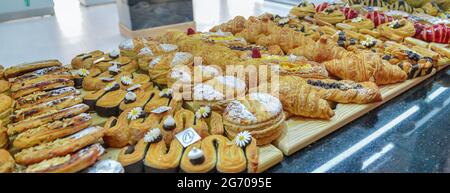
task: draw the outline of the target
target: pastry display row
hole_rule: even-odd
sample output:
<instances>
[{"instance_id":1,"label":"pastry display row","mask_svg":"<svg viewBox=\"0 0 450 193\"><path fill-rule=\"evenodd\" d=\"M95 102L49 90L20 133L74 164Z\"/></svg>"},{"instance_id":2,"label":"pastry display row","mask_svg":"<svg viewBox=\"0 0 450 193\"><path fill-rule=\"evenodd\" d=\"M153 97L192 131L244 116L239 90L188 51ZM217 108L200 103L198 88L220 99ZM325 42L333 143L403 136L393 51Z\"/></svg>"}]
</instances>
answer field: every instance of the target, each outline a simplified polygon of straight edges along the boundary
<instances>
[{"instance_id":1,"label":"pastry display row","mask_svg":"<svg viewBox=\"0 0 450 193\"><path fill-rule=\"evenodd\" d=\"M144 37L125 40L115 50L108 52L97 50L76 55L68 66L56 60L45 60L1 69L0 97L0 172L113 172L118 173L203 172L239 173L260 171L261 148L269 145L285 134L288 120L298 117L307 118L307 121L333 121L339 104L351 104L360 105L383 102L381 87L428 75L450 64L450 24L443 5L432 2L423 3L404 1L345 0L341 3L316 5L305 1L296 6L285 17L268 13L247 18L240 16L214 27L208 32L198 32L190 28L186 32L169 31L159 37ZM95 120L104 120L100 125ZM115 151L117 156L109 156Z\"/></svg>"}]
</instances>

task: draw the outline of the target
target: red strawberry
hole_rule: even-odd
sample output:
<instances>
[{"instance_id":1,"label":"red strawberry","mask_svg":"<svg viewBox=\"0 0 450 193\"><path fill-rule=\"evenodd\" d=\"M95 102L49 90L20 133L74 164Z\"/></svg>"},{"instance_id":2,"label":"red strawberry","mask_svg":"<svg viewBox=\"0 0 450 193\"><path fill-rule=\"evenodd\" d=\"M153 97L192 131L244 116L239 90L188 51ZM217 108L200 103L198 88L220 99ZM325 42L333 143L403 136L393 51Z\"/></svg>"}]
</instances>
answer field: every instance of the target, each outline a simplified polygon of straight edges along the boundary
<instances>
[{"instance_id":1,"label":"red strawberry","mask_svg":"<svg viewBox=\"0 0 450 193\"><path fill-rule=\"evenodd\" d=\"M252 51L252 58L261 58L261 54L258 48L253 48Z\"/></svg>"},{"instance_id":2,"label":"red strawberry","mask_svg":"<svg viewBox=\"0 0 450 193\"><path fill-rule=\"evenodd\" d=\"M188 28L187 31L187 35L192 35L196 33L194 29L190 28Z\"/></svg>"}]
</instances>

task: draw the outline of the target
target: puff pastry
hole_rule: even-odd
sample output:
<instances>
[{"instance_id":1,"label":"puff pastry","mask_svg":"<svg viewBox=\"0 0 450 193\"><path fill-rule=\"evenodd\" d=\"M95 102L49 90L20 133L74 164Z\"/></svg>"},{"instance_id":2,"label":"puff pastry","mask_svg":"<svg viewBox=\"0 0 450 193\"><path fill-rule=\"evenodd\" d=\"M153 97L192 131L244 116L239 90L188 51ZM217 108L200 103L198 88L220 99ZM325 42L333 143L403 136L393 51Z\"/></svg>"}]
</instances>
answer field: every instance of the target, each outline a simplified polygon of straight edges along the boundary
<instances>
[{"instance_id":1,"label":"puff pastry","mask_svg":"<svg viewBox=\"0 0 450 193\"><path fill-rule=\"evenodd\" d=\"M74 84L73 80L64 78L53 78L45 81L34 83L27 86L23 87L18 90L11 93L11 95L14 99L39 91L44 91L58 88L70 86L74 86Z\"/></svg>"},{"instance_id":2,"label":"puff pastry","mask_svg":"<svg viewBox=\"0 0 450 193\"><path fill-rule=\"evenodd\" d=\"M80 94L80 92L73 87L64 87L56 89L53 90L36 92L16 99L16 109L28 108L37 105L51 101L59 99L63 97L72 96L76 96Z\"/></svg>"},{"instance_id":3,"label":"puff pastry","mask_svg":"<svg viewBox=\"0 0 450 193\"><path fill-rule=\"evenodd\" d=\"M404 38L413 36L417 33L412 22L405 19L400 19L402 20L395 20L391 22L383 24L381 24L378 28L379 31L381 35L391 40L393 40L399 42L403 41Z\"/></svg>"},{"instance_id":4,"label":"puff pastry","mask_svg":"<svg viewBox=\"0 0 450 193\"><path fill-rule=\"evenodd\" d=\"M12 78L30 72L43 68L55 66L62 66L62 64L57 60L46 60L42 61L39 61L17 65L7 68L4 71L4 76L7 78Z\"/></svg>"},{"instance_id":5,"label":"puff pastry","mask_svg":"<svg viewBox=\"0 0 450 193\"><path fill-rule=\"evenodd\" d=\"M89 68L93 67L93 63L103 55L105 53L99 50L94 50L94 51L87 53L83 53L78 55L72 59L71 64L72 68L77 69L83 68L87 69L91 69Z\"/></svg>"},{"instance_id":6,"label":"puff pastry","mask_svg":"<svg viewBox=\"0 0 450 193\"><path fill-rule=\"evenodd\" d=\"M4 149L0 149L0 173L10 173L14 172L15 168L15 162L13 158L8 151Z\"/></svg>"}]
</instances>

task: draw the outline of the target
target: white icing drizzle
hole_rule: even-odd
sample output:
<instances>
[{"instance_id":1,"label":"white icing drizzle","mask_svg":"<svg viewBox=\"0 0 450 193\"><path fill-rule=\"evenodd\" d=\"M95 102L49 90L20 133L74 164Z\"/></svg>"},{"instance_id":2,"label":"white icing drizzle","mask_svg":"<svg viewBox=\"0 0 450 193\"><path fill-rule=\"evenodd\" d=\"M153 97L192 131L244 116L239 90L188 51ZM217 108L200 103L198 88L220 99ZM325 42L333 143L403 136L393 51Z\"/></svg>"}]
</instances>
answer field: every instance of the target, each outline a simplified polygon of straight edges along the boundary
<instances>
[{"instance_id":1,"label":"white icing drizzle","mask_svg":"<svg viewBox=\"0 0 450 193\"><path fill-rule=\"evenodd\" d=\"M176 50L177 48L178 50L178 46L177 45L169 44L161 44L159 45L161 49L165 52L171 52Z\"/></svg>"},{"instance_id":2,"label":"white icing drizzle","mask_svg":"<svg viewBox=\"0 0 450 193\"><path fill-rule=\"evenodd\" d=\"M125 99L129 101L133 101L136 100L136 94L133 92L127 92L125 96Z\"/></svg>"},{"instance_id":3,"label":"white icing drizzle","mask_svg":"<svg viewBox=\"0 0 450 193\"><path fill-rule=\"evenodd\" d=\"M295 62L296 61L298 57L296 55L290 54L288 57L288 61L291 62Z\"/></svg>"},{"instance_id":4,"label":"white icing drizzle","mask_svg":"<svg viewBox=\"0 0 450 193\"><path fill-rule=\"evenodd\" d=\"M150 68L154 68L154 66L158 64L161 60L162 58L162 56L158 56L154 58L149 62L148 67Z\"/></svg>"},{"instance_id":5,"label":"white icing drizzle","mask_svg":"<svg viewBox=\"0 0 450 193\"><path fill-rule=\"evenodd\" d=\"M150 48L146 47L142 48L139 52L138 55L146 55L153 56L154 54Z\"/></svg>"},{"instance_id":6,"label":"white icing drizzle","mask_svg":"<svg viewBox=\"0 0 450 193\"><path fill-rule=\"evenodd\" d=\"M194 100L205 100L209 101L218 100L222 100L224 99L224 95L220 92L216 90L211 86L206 84L199 84L195 86L193 90L194 90Z\"/></svg>"},{"instance_id":7,"label":"white icing drizzle","mask_svg":"<svg viewBox=\"0 0 450 193\"><path fill-rule=\"evenodd\" d=\"M159 128L152 128L154 129L150 129L145 135L144 138L144 142L150 143L155 142L160 136L161 138L161 132Z\"/></svg>"},{"instance_id":8,"label":"white icing drizzle","mask_svg":"<svg viewBox=\"0 0 450 193\"><path fill-rule=\"evenodd\" d=\"M256 117L240 102L236 100L232 101L227 105L227 106L224 112L225 112L225 115L227 115L232 119L230 120L241 122L239 121L246 120L247 120L251 122L256 122Z\"/></svg>"},{"instance_id":9,"label":"white icing drizzle","mask_svg":"<svg viewBox=\"0 0 450 193\"><path fill-rule=\"evenodd\" d=\"M105 57L102 57L98 59L97 58L94 62L93 60L93 64L96 64L102 62L106 60Z\"/></svg>"},{"instance_id":10,"label":"white icing drizzle","mask_svg":"<svg viewBox=\"0 0 450 193\"><path fill-rule=\"evenodd\" d=\"M194 147L189 151L188 156L188 157L191 161L192 160L198 159L204 156L204 154L202 150L196 147Z\"/></svg>"},{"instance_id":11,"label":"white icing drizzle","mask_svg":"<svg viewBox=\"0 0 450 193\"><path fill-rule=\"evenodd\" d=\"M133 50L134 48L134 44L133 39L127 39L120 43L119 48L125 50Z\"/></svg>"},{"instance_id":12,"label":"white icing drizzle","mask_svg":"<svg viewBox=\"0 0 450 193\"><path fill-rule=\"evenodd\" d=\"M351 22L354 23L358 23L364 21L364 18L363 18L359 16L357 17L352 19Z\"/></svg>"},{"instance_id":13,"label":"white icing drizzle","mask_svg":"<svg viewBox=\"0 0 450 193\"><path fill-rule=\"evenodd\" d=\"M210 66L200 65L195 67L195 68L199 68L201 70L202 74L202 75L217 76L219 75L219 70L216 68Z\"/></svg>"},{"instance_id":14,"label":"white icing drizzle","mask_svg":"<svg viewBox=\"0 0 450 193\"><path fill-rule=\"evenodd\" d=\"M78 116L81 117L83 121L87 121L91 119L92 117L90 115L86 113L83 113Z\"/></svg>"},{"instance_id":15,"label":"white icing drizzle","mask_svg":"<svg viewBox=\"0 0 450 193\"><path fill-rule=\"evenodd\" d=\"M257 100L264 108L264 109L272 115L276 115L280 113L282 110L282 105L278 98L266 93L252 93L249 96L251 101L252 100Z\"/></svg>"},{"instance_id":16,"label":"white icing drizzle","mask_svg":"<svg viewBox=\"0 0 450 193\"><path fill-rule=\"evenodd\" d=\"M101 160L97 161L94 165L86 170L86 173L124 173L124 169L120 163L120 162L111 159L107 159L105 160Z\"/></svg>"},{"instance_id":17,"label":"white icing drizzle","mask_svg":"<svg viewBox=\"0 0 450 193\"><path fill-rule=\"evenodd\" d=\"M172 60L170 65L172 66L170 67L173 67L177 65L184 65L194 56L190 53L184 52L176 52Z\"/></svg>"},{"instance_id":18,"label":"white icing drizzle","mask_svg":"<svg viewBox=\"0 0 450 193\"><path fill-rule=\"evenodd\" d=\"M150 112L157 114L160 114L168 111L172 109L171 107L165 106L161 106L159 107L154 109Z\"/></svg>"}]
</instances>

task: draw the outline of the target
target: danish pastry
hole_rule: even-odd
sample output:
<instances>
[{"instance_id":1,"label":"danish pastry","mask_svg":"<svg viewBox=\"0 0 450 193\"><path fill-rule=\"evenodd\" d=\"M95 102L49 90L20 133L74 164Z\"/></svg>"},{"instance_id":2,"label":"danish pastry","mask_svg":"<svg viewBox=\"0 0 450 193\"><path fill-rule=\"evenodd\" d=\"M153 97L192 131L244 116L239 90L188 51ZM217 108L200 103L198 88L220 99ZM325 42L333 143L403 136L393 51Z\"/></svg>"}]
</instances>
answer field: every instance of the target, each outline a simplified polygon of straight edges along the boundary
<instances>
[{"instance_id":1,"label":"danish pastry","mask_svg":"<svg viewBox=\"0 0 450 193\"><path fill-rule=\"evenodd\" d=\"M42 61L39 61L17 65L7 68L4 71L4 76L7 78L12 78L30 72L43 68L55 66L62 66L62 64L57 60L46 60Z\"/></svg>"},{"instance_id":2,"label":"danish pastry","mask_svg":"<svg viewBox=\"0 0 450 193\"><path fill-rule=\"evenodd\" d=\"M328 7L322 11L316 13L314 16L315 19L323 21L333 25L341 22L345 20L346 18L343 12L336 7L330 6Z\"/></svg>"},{"instance_id":3,"label":"danish pastry","mask_svg":"<svg viewBox=\"0 0 450 193\"><path fill-rule=\"evenodd\" d=\"M64 78L53 78L45 81L34 83L27 86L23 87L18 90L11 93L11 95L14 99L39 91L44 91L70 86L74 86L74 84L73 80Z\"/></svg>"},{"instance_id":4,"label":"danish pastry","mask_svg":"<svg viewBox=\"0 0 450 193\"><path fill-rule=\"evenodd\" d=\"M87 53L83 53L78 55L74 58L72 59L71 64L72 68L77 69L82 69L80 68L89 69L94 66L93 65L94 61L98 60L103 54L105 53L99 50L97 50Z\"/></svg>"},{"instance_id":5,"label":"danish pastry","mask_svg":"<svg viewBox=\"0 0 450 193\"><path fill-rule=\"evenodd\" d=\"M0 173L10 173L14 172L16 166L15 161L8 151L4 149L0 149Z\"/></svg>"},{"instance_id":6,"label":"danish pastry","mask_svg":"<svg viewBox=\"0 0 450 193\"><path fill-rule=\"evenodd\" d=\"M147 152L148 144L143 138L135 145L130 145L123 148L120 151L117 159L121 164L123 166L126 173L140 173L144 172L144 166L143 161Z\"/></svg>"},{"instance_id":7,"label":"danish pastry","mask_svg":"<svg viewBox=\"0 0 450 193\"><path fill-rule=\"evenodd\" d=\"M381 24L378 28L379 31L381 35L391 40L393 40L399 42L403 41L405 37L411 37L415 35L416 33L413 23L405 19L400 19L402 20L395 20L391 22L383 24Z\"/></svg>"},{"instance_id":8,"label":"danish pastry","mask_svg":"<svg viewBox=\"0 0 450 193\"><path fill-rule=\"evenodd\" d=\"M290 15L296 16L297 17L302 18L306 16L312 16L316 13L314 4L311 3L307 1L304 1L298 4L298 5L293 7L290 11Z\"/></svg>"},{"instance_id":9,"label":"danish pastry","mask_svg":"<svg viewBox=\"0 0 450 193\"><path fill-rule=\"evenodd\" d=\"M27 108L37 105L69 96L76 96L80 94L80 92L73 87L64 87L56 89L47 91L41 91L30 94L16 99L16 109L20 109Z\"/></svg>"},{"instance_id":10,"label":"danish pastry","mask_svg":"<svg viewBox=\"0 0 450 193\"><path fill-rule=\"evenodd\" d=\"M172 140L169 146L167 146L163 139L160 141L155 143L151 143L146 154L144 161L144 169L146 173L172 173L178 171L178 166L180 165L180 161L182 157L184 149L180 142L177 140Z\"/></svg>"},{"instance_id":11,"label":"danish pastry","mask_svg":"<svg viewBox=\"0 0 450 193\"><path fill-rule=\"evenodd\" d=\"M10 83L8 81L4 80L0 80L0 93L5 93L10 90Z\"/></svg>"}]
</instances>

